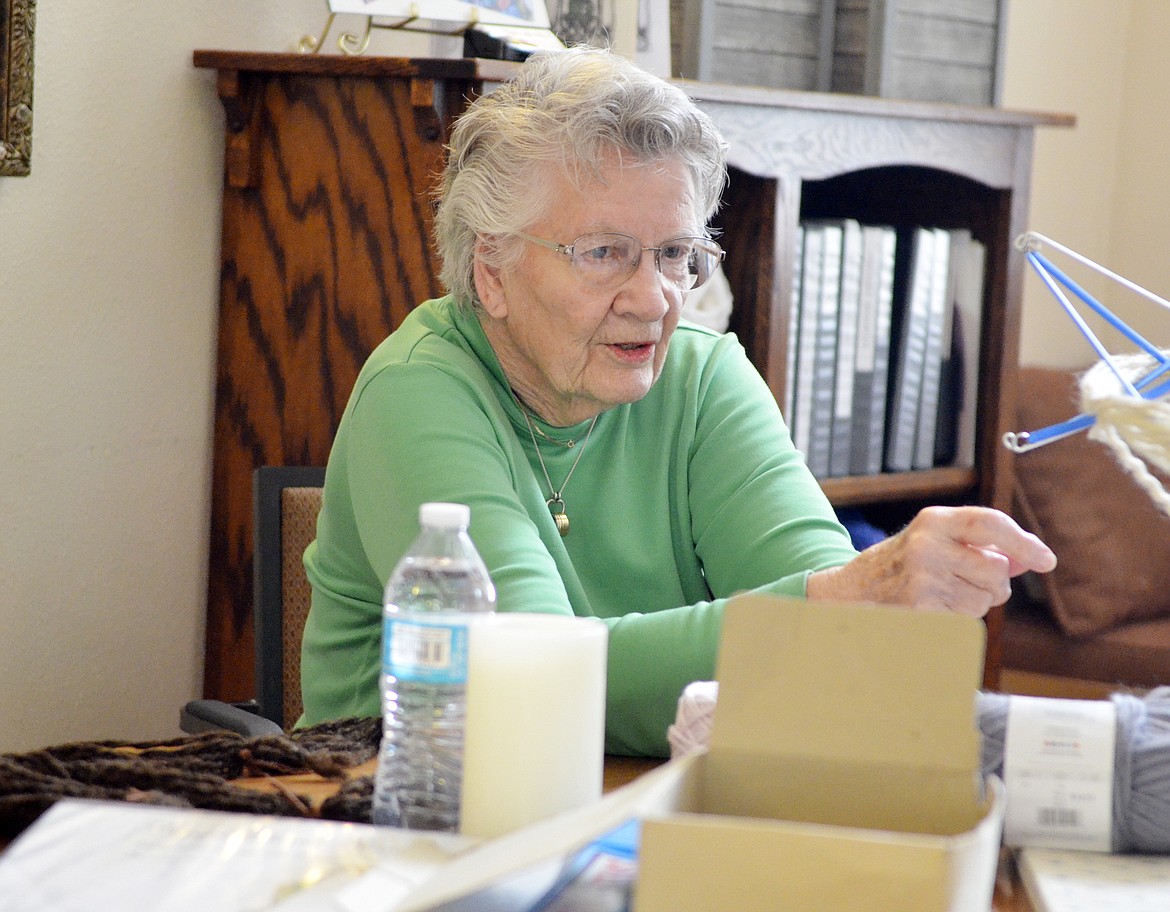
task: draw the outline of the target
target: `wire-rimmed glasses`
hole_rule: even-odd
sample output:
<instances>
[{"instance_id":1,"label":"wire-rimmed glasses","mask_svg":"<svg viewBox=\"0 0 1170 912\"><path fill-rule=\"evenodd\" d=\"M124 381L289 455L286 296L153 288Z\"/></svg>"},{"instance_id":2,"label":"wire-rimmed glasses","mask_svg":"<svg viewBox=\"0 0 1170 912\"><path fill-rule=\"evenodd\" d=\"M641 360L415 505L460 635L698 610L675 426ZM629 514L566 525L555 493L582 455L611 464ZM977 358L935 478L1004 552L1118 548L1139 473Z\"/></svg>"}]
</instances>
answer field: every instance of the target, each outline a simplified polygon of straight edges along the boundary
<instances>
[{"instance_id":1,"label":"wire-rimmed glasses","mask_svg":"<svg viewBox=\"0 0 1170 912\"><path fill-rule=\"evenodd\" d=\"M566 245L515 231L516 236L568 257L574 271L586 284L603 289L616 287L631 277L639 266L644 252L653 251L657 269L665 279L685 291L697 288L705 283L725 256L723 249L708 237L682 236L666 240L657 246L644 246L637 238L619 233L594 233L583 235Z\"/></svg>"}]
</instances>

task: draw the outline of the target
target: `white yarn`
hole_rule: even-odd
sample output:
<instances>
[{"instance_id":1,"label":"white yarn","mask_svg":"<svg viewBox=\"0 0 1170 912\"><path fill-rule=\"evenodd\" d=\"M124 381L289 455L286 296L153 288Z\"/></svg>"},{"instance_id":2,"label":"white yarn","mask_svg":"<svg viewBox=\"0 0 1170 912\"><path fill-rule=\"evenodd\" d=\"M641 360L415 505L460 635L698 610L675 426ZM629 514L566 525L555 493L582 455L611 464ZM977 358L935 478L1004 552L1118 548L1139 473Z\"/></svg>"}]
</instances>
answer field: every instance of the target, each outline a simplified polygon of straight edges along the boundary
<instances>
[{"instance_id":1,"label":"white yarn","mask_svg":"<svg viewBox=\"0 0 1170 912\"><path fill-rule=\"evenodd\" d=\"M671 759L677 759L689 755L707 747L710 742L719 685L717 681L699 681L687 685L679 699L675 723L668 728L667 736L671 747Z\"/></svg>"},{"instance_id":2,"label":"white yarn","mask_svg":"<svg viewBox=\"0 0 1170 912\"><path fill-rule=\"evenodd\" d=\"M1102 360L1080 378L1081 407L1083 412L1094 416L1095 422L1088 432L1089 437L1107 446L1121 465L1147 493L1162 512L1170 516L1170 496L1158 478L1151 473L1145 462L1170 475L1170 403L1164 399L1146 400L1127 395L1109 366ZM1154 359L1146 354L1113 357L1113 363L1130 382L1147 374L1154 366Z\"/></svg>"}]
</instances>

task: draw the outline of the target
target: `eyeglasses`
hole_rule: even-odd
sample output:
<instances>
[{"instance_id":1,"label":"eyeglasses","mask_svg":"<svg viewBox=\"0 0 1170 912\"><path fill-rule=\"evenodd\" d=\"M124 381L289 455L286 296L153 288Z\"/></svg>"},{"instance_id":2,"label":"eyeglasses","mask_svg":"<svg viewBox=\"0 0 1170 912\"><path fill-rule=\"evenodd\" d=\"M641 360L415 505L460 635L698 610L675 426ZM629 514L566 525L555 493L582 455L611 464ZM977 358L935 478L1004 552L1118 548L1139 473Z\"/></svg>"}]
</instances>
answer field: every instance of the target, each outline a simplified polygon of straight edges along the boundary
<instances>
[{"instance_id":1,"label":"eyeglasses","mask_svg":"<svg viewBox=\"0 0 1170 912\"><path fill-rule=\"evenodd\" d=\"M639 267L644 251L654 251L656 268L665 279L685 291L704 285L726 254L718 244L708 238L685 236L669 239L655 247L643 246L638 239L621 233L597 233L580 236L568 246L515 231L516 236L568 257L575 272L586 284L603 289L614 288L629 279Z\"/></svg>"}]
</instances>

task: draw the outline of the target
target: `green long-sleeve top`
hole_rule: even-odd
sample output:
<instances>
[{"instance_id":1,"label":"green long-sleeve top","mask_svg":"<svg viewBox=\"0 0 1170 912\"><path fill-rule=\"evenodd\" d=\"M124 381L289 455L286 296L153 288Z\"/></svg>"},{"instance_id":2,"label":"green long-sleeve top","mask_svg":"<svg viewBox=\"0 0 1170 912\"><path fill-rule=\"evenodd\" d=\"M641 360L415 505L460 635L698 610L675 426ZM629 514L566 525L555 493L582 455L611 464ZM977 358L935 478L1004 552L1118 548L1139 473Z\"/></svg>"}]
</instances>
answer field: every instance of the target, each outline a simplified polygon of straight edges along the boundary
<instances>
[{"instance_id":1,"label":"green long-sleeve top","mask_svg":"<svg viewBox=\"0 0 1170 912\"><path fill-rule=\"evenodd\" d=\"M683 322L673 334L660 378L642 400L602 412L586 444L582 442L590 422L564 429L536 422L538 437L549 476L559 485L581 455L563 495L572 530L562 539L545 502L550 494L525 420L475 314L449 297L423 303L376 349L360 372L330 453L316 538L303 558L314 591L302 652L303 724L378 712L382 592L394 566L418 533L418 507L428 501L464 502L471 507L470 534L497 587L497 610L565 613L602 618L609 628L606 745L608 753L666 755L666 732L685 684L713 677L725 599L746 589L802 597L809 572L848 562L855 554L848 536L791 441L773 397L733 335L721 335Z\"/></svg>"}]
</instances>

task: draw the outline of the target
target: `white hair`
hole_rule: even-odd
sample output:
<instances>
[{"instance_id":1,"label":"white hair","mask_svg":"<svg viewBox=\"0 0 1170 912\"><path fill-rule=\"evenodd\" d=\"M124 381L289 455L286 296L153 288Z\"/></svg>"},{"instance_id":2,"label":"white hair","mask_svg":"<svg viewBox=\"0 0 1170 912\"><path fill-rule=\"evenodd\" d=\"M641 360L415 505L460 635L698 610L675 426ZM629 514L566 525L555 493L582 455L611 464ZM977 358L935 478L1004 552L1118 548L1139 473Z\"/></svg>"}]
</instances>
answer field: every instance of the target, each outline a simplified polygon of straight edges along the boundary
<instances>
[{"instance_id":1,"label":"white hair","mask_svg":"<svg viewBox=\"0 0 1170 912\"><path fill-rule=\"evenodd\" d=\"M681 161L691 178L698 217L705 225L717 208L727 179L725 161L727 145L712 122L680 89L605 50L582 47L533 55L522 67L517 77L473 102L453 127L446 167L436 193L436 241L442 264L440 277L450 293L473 306L479 304L472 276L476 238L499 239L526 228L543 216L549 201L549 186L557 167L579 185L583 178L604 179L604 163L613 151L640 164ZM485 252L496 266L506 267L519 256L519 244L492 243Z\"/></svg>"}]
</instances>

